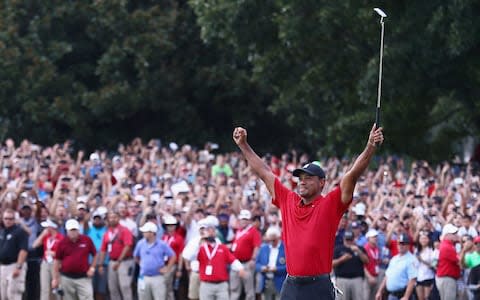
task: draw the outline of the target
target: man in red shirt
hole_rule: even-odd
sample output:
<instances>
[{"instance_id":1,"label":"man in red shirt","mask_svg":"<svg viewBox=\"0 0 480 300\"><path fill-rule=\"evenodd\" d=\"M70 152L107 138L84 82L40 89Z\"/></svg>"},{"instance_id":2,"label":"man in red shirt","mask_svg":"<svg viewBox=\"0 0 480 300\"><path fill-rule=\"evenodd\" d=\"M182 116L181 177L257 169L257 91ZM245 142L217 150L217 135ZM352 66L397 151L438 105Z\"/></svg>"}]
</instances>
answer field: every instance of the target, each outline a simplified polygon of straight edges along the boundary
<instances>
[{"instance_id":1,"label":"man in red shirt","mask_svg":"<svg viewBox=\"0 0 480 300\"><path fill-rule=\"evenodd\" d=\"M227 269L228 265L231 265L231 268L239 272L239 273L242 278L246 276L245 270L239 260L235 258L228 248L226 246L215 239L216 233L216 228L214 222L209 221L212 219L205 218L199 222L199 227L204 229L200 246L198 250L197 259L199 263L200 291L200 299L205 300L215 299L224 300L229 299L228 292L228 283L229 275Z\"/></svg>"},{"instance_id":2,"label":"man in red shirt","mask_svg":"<svg viewBox=\"0 0 480 300\"><path fill-rule=\"evenodd\" d=\"M108 264L108 270L107 274L108 280L108 286L111 299L128 300L132 300L133 296L131 286L133 273L134 263L132 255L133 239L133 235L129 229L119 224L120 218L119 214L116 212L110 212L108 215L108 221L109 227L103 238L102 244L100 249L101 251L99 258L99 272L103 272L103 266L106 252L109 254L110 260Z\"/></svg>"},{"instance_id":3,"label":"man in red shirt","mask_svg":"<svg viewBox=\"0 0 480 300\"><path fill-rule=\"evenodd\" d=\"M282 214L283 230L287 261L287 278L284 282L280 299L334 299L334 290L329 274L332 269L332 263L335 235L340 220L351 202L356 182L367 167L376 150L376 143L381 144L383 140L382 127L376 129L375 123L371 129L366 147L340 181L340 184L323 197L322 191L326 183L325 173L319 165L315 163L306 164L303 168L294 170L293 175L299 178L298 194L288 189L277 179L268 166L252 149L247 142L247 132L244 128L236 127L233 133L233 138L245 157L251 169L257 173L266 186L273 198L272 203L280 208Z\"/></svg>"},{"instance_id":4,"label":"man in red shirt","mask_svg":"<svg viewBox=\"0 0 480 300\"><path fill-rule=\"evenodd\" d=\"M457 236L458 228L451 224L446 224L442 231L442 240L439 249L439 256L435 280L441 299L444 300L456 299L457 295L457 279L460 278L460 260L455 248L455 242L457 242L459 237Z\"/></svg>"},{"instance_id":5,"label":"man in red shirt","mask_svg":"<svg viewBox=\"0 0 480 300\"><path fill-rule=\"evenodd\" d=\"M163 223L165 227L165 232L162 239L166 244L172 248L175 253L177 258L177 262L172 268L169 272L164 275L164 281L166 286L166 290L167 300L174 300L174 296L173 285L174 278L180 278L182 269L179 263L180 258L184 247L184 240L182 236L176 231L178 222L176 218L170 215L164 215L163 218Z\"/></svg>"},{"instance_id":6,"label":"man in red shirt","mask_svg":"<svg viewBox=\"0 0 480 300\"><path fill-rule=\"evenodd\" d=\"M231 270L230 275L230 285L231 299L234 300L240 299L242 292L242 286L246 295L245 300L255 300L255 294L254 284L255 262L262 240L262 238L259 232L251 223L251 213L247 210L241 210L238 216L240 226L237 231L231 247L232 254L243 264L247 276L242 279L239 275L237 271Z\"/></svg>"},{"instance_id":7,"label":"man in red shirt","mask_svg":"<svg viewBox=\"0 0 480 300\"><path fill-rule=\"evenodd\" d=\"M53 289L57 289L60 283L66 299L73 299L88 300L93 299L93 288L91 279L94 274L97 258L95 247L91 239L87 236L79 233L80 225L76 219L71 219L66 222L65 227L67 231L67 237L60 241L56 250L53 271L53 278L51 284ZM89 266L89 257L91 254L93 257L91 264Z\"/></svg>"},{"instance_id":8,"label":"man in red shirt","mask_svg":"<svg viewBox=\"0 0 480 300\"><path fill-rule=\"evenodd\" d=\"M368 258L368 262L365 266L366 285L365 292L365 299L374 299L377 291L381 282L380 281L378 276L379 274L379 268L381 260L380 257L380 249L378 248L377 241L378 231L374 229L370 229L366 234L367 242L364 248L367 254Z\"/></svg>"}]
</instances>

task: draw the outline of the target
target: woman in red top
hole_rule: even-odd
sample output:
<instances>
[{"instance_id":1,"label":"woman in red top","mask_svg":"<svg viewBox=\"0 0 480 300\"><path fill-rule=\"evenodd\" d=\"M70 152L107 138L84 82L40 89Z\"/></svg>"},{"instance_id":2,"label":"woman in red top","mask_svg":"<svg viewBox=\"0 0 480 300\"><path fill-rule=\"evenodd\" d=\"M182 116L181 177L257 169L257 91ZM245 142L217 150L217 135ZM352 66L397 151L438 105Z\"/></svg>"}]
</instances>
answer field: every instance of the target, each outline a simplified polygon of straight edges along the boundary
<instances>
[{"instance_id":1,"label":"woman in red top","mask_svg":"<svg viewBox=\"0 0 480 300\"><path fill-rule=\"evenodd\" d=\"M37 238L34 242L32 246L34 249L43 245L44 253L43 258L41 263L40 274L40 282L41 286L40 299L43 300L48 300L53 297L51 291L50 284L52 280L53 264L56 249L57 249L59 242L63 239L63 235L58 232L58 224L48 218L47 220L41 223L41 226L45 228L41 234Z\"/></svg>"}]
</instances>

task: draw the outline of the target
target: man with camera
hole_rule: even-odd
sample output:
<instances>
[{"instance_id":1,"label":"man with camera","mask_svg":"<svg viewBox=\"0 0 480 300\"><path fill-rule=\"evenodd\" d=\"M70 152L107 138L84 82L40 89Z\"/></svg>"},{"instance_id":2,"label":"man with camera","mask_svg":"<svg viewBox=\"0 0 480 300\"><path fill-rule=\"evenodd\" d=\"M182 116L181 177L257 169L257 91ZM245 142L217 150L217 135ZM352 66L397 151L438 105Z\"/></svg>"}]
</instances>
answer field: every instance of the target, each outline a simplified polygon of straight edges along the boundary
<instances>
[{"instance_id":1,"label":"man with camera","mask_svg":"<svg viewBox=\"0 0 480 300\"><path fill-rule=\"evenodd\" d=\"M91 239L87 236L79 233L80 226L77 220L73 219L69 219L66 223L67 237L61 240L58 245L55 254L55 259L53 269L52 289L54 289L54 292L60 295L64 294L66 299L71 299L88 300L93 299L93 291L91 279L94 274L97 260L96 249ZM89 258L91 254L94 257L89 265ZM58 289L61 285L61 290Z\"/></svg>"}]
</instances>

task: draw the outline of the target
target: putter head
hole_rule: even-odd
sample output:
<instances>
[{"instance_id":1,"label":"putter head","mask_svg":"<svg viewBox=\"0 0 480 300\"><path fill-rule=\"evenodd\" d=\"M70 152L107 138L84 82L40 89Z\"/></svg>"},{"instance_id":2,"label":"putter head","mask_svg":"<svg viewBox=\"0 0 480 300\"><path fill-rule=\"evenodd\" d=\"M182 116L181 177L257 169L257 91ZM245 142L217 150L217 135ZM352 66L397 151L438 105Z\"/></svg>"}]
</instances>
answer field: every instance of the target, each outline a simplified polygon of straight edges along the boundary
<instances>
[{"instance_id":1,"label":"putter head","mask_svg":"<svg viewBox=\"0 0 480 300\"><path fill-rule=\"evenodd\" d=\"M386 14L382 9L378 8L374 8L374 11L383 18L386 18L387 16Z\"/></svg>"}]
</instances>

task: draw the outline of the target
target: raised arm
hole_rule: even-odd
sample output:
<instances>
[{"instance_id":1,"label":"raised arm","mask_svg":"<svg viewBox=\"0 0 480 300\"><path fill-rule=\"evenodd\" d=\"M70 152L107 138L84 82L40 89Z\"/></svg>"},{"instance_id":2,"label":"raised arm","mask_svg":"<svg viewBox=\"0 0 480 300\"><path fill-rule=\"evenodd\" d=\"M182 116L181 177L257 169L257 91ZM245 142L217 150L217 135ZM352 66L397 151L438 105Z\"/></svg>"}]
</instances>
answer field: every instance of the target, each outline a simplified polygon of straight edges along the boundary
<instances>
[{"instance_id":1,"label":"raised arm","mask_svg":"<svg viewBox=\"0 0 480 300\"><path fill-rule=\"evenodd\" d=\"M272 172L270 168L253 150L250 146L247 141L247 132L244 128L238 127L233 130L233 138L235 142L241 151L248 163L250 167L260 178L265 184L268 190L272 197L275 195L274 188L275 175Z\"/></svg>"},{"instance_id":2,"label":"raised arm","mask_svg":"<svg viewBox=\"0 0 480 300\"><path fill-rule=\"evenodd\" d=\"M368 140L367 145L361 154L358 156L350 170L349 169L340 182L340 187L342 192L341 201L345 204L349 202L352 198L355 185L358 179L367 168L374 153L376 148L376 143L380 144L383 143L383 139L382 127L375 129L376 125L374 123L370 132Z\"/></svg>"}]
</instances>

